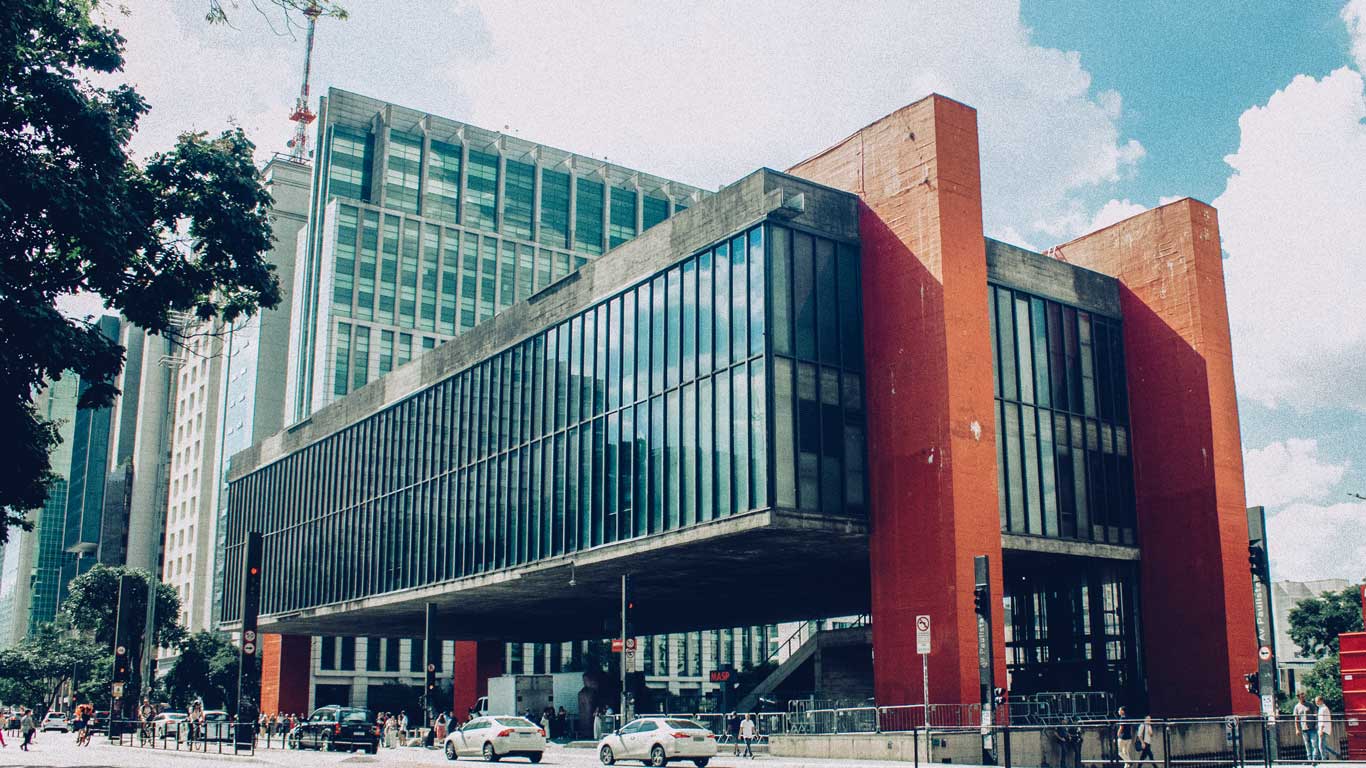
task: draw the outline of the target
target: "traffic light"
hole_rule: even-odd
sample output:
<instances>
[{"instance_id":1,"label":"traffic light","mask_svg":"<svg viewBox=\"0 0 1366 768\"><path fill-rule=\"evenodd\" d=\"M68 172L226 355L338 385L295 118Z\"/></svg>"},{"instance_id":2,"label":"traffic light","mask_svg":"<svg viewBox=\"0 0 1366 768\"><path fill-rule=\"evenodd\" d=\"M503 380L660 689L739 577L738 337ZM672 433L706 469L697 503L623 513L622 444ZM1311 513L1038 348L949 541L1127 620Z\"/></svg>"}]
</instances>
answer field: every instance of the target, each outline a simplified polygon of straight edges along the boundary
<instances>
[{"instance_id":1,"label":"traffic light","mask_svg":"<svg viewBox=\"0 0 1366 768\"><path fill-rule=\"evenodd\" d=\"M635 637L634 628L634 621L633 617L635 605L633 600L626 601L626 609L624 612L624 625L622 633L623 638Z\"/></svg>"},{"instance_id":2,"label":"traffic light","mask_svg":"<svg viewBox=\"0 0 1366 768\"><path fill-rule=\"evenodd\" d=\"M998 708L1004 706L1006 702L1006 693L1004 688L1000 687L993 688L993 695L992 699L994 707Z\"/></svg>"},{"instance_id":3,"label":"traffic light","mask_svg":"<svg viewBox=\"0 0 1366 768\"><path fill-rule=\"evenodd\" d=\"M127 682L130 680L129 659L126 646L122 645L118 645L115 650L114 663L114 668L112 682Z\"/></svg>"},{"instance_id":4,"label":"traffic light","mask_svg":"<svg viewBox=\"0 0 1366 768\"><path fill-rule=\"evenodd\" d=\"M1245 689L1250 693L1254 695L1260 695L1259 680L1259 676L1257 672L1252 672L1244 675Z\"/></svg>"},{"instance_id":5,"label":"traffic light","mask_svg":"<svg viewBox=\"0 0 1366 768\"><path fill-rule=\"evenodd\" d=\"M974 587L974 604L975 612L979 615L989 619L991 614L990 605L990 594L988 585L978 585Z\"/></svg>"},{"instance_id":6,"label":"traffic light","mask_svg":"<svg viewBox=\"0 0 1366 768\"><path fill-rule=\"evenodd\" d=\"M1265 581L1269 572L1269 565L1266 550L1260 544L1254 543L1249 543L1248 548L1248 559L1252 575L1257 578Z\"/></svg>"}]
</instances>

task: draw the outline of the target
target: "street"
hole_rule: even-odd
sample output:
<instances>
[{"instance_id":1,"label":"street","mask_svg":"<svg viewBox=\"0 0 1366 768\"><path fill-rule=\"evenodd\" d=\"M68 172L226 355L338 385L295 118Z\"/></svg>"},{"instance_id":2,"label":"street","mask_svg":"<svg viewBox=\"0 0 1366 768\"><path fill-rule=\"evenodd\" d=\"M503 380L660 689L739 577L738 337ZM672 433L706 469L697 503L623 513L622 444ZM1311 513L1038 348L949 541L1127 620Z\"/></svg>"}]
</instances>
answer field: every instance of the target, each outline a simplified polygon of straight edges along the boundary
<instances>
[{"instance_id":1,"label":"street","mask_svg":"<svg viewBox=\"0 0 1366 768\"><path fill-rule=\"evenodd\" d=\"M0 766L95 766L115 768L193 768L216 764L227 764L295 767L310 766L350 766L369 765L392 766L439 766L449 764L440 751L413 747L382 750L376 755L303 751L259 750L255 756L218 755L212 746L209 754L110 745L97 737L89 748L75 747L72 735L53 732L39 734L29 753L20 752L16 739L7 739L8 746L0 751ZM723 753L710 763L709 768L731 768L748 765L761 765L767 768L813 768L894 766L906 764L882 761L832 760L770 757L764 754L749 761ZM569 749L551 744L540 765L586 767L600 766L595 751L590 749ZM529 765L526 760L508 759L502 763L510 766ZM465 757L454 765L469 765L479 761ZM691 766L690 761L673 765Z\"/></svg>"}]
</instances>

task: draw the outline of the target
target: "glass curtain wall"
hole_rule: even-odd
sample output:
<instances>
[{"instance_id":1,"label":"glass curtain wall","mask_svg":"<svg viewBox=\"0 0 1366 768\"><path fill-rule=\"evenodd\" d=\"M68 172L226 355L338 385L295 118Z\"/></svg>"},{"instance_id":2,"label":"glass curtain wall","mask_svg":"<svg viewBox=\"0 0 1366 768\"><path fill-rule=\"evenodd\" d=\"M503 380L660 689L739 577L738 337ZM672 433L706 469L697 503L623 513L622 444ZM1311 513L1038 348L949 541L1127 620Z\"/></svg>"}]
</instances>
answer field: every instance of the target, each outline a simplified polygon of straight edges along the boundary
<instances>
[{"instance_id":1,"label":"glass curtain wall","mask_svg":"<svg viewBox=\"0 0 1366 768\"><path fill-rule=\"evenodd\" d=\"M992 286L989 313L994 354L1000 520L1002 532L1127 545L1136 544L1134 491L1129 443L1129 416L1120 321L1005 287Z\"/></svg>"},{"instance_id":2,"label":"glass curtain wall","mask_svg":"<svg viewBox=\"0 0 1366 768\"><path fill-rule=\"evenodd\" d=\"M777 505L829 514L865 514L862 386L856 247L766 224L723 240L454 376L234 483L229 505L228 574L238 574L244 532L264 530L269 568L262 612L292 610L458 578ZM361 337L354 334L349 349L354 380ZM224 609L231 621L236 603L231 593ZM768 301L769 279L781 300Z\"/></svg>"}]
</instances>

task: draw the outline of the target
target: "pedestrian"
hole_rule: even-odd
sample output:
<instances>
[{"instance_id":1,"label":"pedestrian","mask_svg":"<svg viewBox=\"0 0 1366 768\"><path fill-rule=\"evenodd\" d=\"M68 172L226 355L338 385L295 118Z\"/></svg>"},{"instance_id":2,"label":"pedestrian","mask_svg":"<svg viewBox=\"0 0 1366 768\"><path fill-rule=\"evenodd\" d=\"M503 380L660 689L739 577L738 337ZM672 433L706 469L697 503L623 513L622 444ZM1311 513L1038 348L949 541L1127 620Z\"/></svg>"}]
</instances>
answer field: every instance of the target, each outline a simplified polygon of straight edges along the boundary
<instances>
[{"instance_id":1,"label":"pedestrian","mask_svg":"<svg viewBox=\"0 0 1366 768\"><path fill-rule=\"evenodd\" d=\"M1128 765L1134 761L1133 749L1134 731L1134 726L1125 719L1127 715L1126 708L1122 706L1118 709L1118 716L1119 720L1116 732L1117 751L1123 764Z\"/></svg>"},{"instance_id":2,"label":"pedestrian","mask_svg":"<svg viewBox=\"0 0 1366 768\"><path fill-rule=\"evenodd\" d=\"M398 741L398 719L390 715L386 715L386 720L384 732L385 734L385 742L386 748L392 749L397 747Z\"/></svg>"},{"instance_id":3,"label":"pedestrian","mask_svg":"<svg viewBox=\"0 0 1366 768\"><path fill-rule=\"evenodd\" d=\"M20 728L23 738L21 749L24 751L29 751L29 747L32 742L36 728L31 711L26 708L24 711L20 721Z\"/></svg>"},{"instance_id":4,"label":"pedestrian","mask_svg":"<svg viewBox=\"0 0 1366 768\"><path fill-rule=\"evenodd\" d=\"M740 756L740 737L741 719L736 712L731 712L727 720L727 731L733 743L733 756Z\"/></svg>"},{"instance_id":5,"label":"pedestrian","mask_svg":"<svg viewBox=\"0 0 1366 768\"><path fill-rule=\"evenodd\" d=\"M1315 725L1311 720L1311 709L1306 700L1306 694L1302 691L1297 694L1297 702L1294 707L1293 714L1297 730L1301 736L1305 751L1305 761L1311 761L1321 759L1318 751Z\"/></svg>"},{"instance_id":6,"label":"pedestrian","mask_svg":"<svg viewBox=\"0 0 1366 768\"><path fill-rule=\"evenodd\" d=\"M540 723L541 729L545 732L547 740L553 738L551 717L552 711L548 706L543 711L541 716Z\"/></svg>"},{"instance_id":7,"label":"pedestrian","mask_svg":"<svg viewBox=\"0 0 1366 768\"><path fill-rule=\"evenodd\" d=\"M567 735L571 737L574 735L570 730L570 723L568 713L564 706L560 706L555 717L557 734L563 736Z\"/></svg>"},{"instance_id":8,"label":"pedestrian","mask_svg":"<svg viewBox=\"0 0 1366 768\"><path fill-rule=\"evenodd\" d=\"M755 723L749 714L746 714L743 721L740 726L740 736L745 743L743 756L748 758L753 759L752 744L757 737L757 728Z\"/></svg>"},{"instance_id":9,"label":"pedestrian","mask_svg":"<svg viewBox=\"0 0 1366 768\"><path fill-rule=\"evenodd\" d=\"M1134 741L1135 746L1139 753L1137 759L1141 767L1146 761L1156 768L1156 764L1152 749L1152 744L1154 733L1151 716L1146 716L1137 728Z\"/></svg>"},{"instance_id":10,"label":"pedestrian","mask_svg":"<svg viewBox=\"0 0 1366 768\"><path fill-rule=\"evenodd\" d=\"M399 746L407 747L407 742L409 726L409 721L406 711L399 714L398 731Z\"/></svg>"},{"instance_id":11,"label":"pedestrian","mask_svg":"<svg viewBox=\"0 0 1366 768\"><path fill-rule=\"evenodd\" d=\"M1321 695L1316 697L1315 702L1318 707L1317 712L1317 760L1326 760L1326 754L1332 754L1334 759L1341 760L1343 755L1331 745L1333 740L1332 713Z\"/></svg>"}]
</instances>

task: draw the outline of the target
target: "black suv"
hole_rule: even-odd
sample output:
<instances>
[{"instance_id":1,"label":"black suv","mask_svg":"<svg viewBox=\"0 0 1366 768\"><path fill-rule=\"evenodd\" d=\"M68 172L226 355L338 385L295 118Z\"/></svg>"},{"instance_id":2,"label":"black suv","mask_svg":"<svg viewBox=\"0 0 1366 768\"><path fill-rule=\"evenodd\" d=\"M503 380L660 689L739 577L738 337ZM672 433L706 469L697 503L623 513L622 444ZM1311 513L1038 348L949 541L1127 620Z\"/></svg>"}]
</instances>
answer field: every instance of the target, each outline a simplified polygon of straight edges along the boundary
<instances>
[{"instance_id":1,"label":"black suv","mask_svg":"<svg viewBox=\"0 0 1366 768\"><path fill-rule=\"evenodd\" d=\"M299 723L290 733L289 744L294 749L312 748L324 751L350 750L355 751L363 749L372 755L377 752L379 741L379 731L369 710L332 705L320 708L314 711L308 719Z\"/></svg>"}]
</instances>

